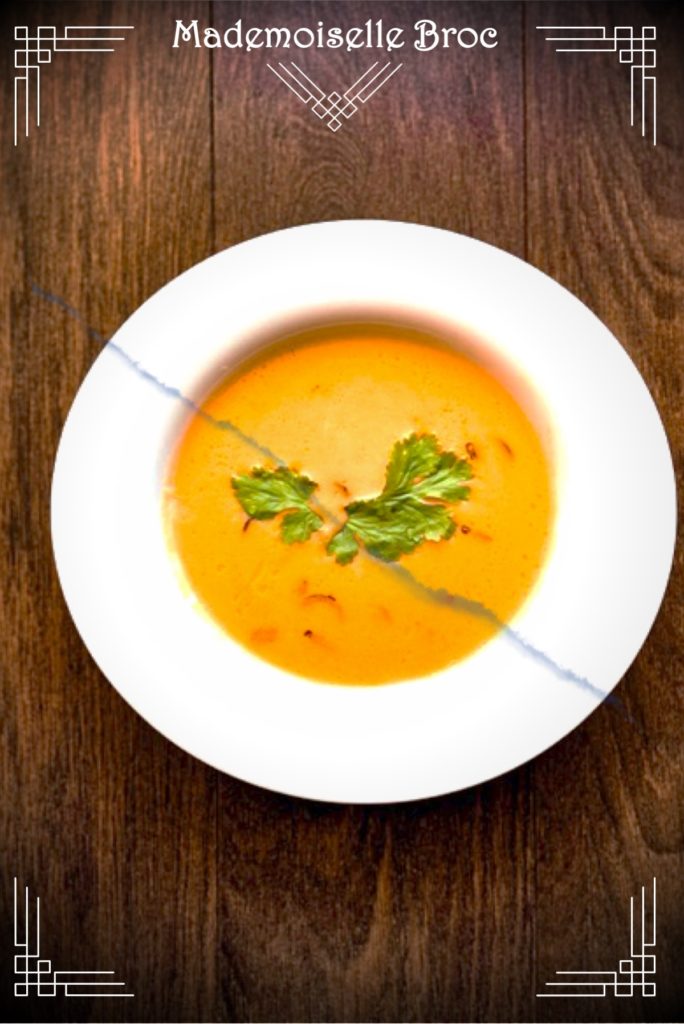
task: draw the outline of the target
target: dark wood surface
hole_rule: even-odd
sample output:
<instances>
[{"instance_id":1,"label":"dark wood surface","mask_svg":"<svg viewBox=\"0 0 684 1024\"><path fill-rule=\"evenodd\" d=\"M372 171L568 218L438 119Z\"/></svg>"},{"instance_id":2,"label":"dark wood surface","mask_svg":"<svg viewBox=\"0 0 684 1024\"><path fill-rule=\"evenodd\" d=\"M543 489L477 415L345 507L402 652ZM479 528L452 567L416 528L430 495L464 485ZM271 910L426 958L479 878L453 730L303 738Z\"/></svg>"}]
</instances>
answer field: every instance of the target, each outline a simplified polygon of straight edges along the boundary
<instances>
[{"instance_id":1,"label":"dark wood surface","mask_svg":"<svg viewBox=\"0 0 684 1024\"><path fill-rule=\"evenodd\" d=\"M675 4L131 3L19 4L3 13L0 262L2 336L0 466L2 478L1 809L2 1020L61 1021L366 1020L449 1021L681 1020L684 1001L684 698L682 688L682 572L678 562L654 631L617 691L638 727L604 706L570 736L530 764L468 792L406 805L367 807L323 805L259 790L204 766L163 739L130 709L94 666L70 621L52 564L48 493L56 445L68 408L99 347L78 322L31 291L30 281L63 297L105 336L162 284L215 250L281 227L326 219L378 217L434 224L483 239L529 260L582 298L626 346L659 405L678 467L682 456L682 349L684 334L684 81L682 17ZM264 53L170 49L176 16L224 27L240 16L252 23L361 22L370 15L407 27L422 15L450 24L498 27L501 44L493 51L407 53L403 71L337 134L330 133L267 71ZM112 968L136 994L132 1001L12 998L12 876L41 895L46 954L62 967ZM626 954L629 895L658 876L658 995L653 999L538 1000L534 995L559 968L613 969ZM628 71L611 55L558 55L536 30L536 24L657 25L660 138L655 148L628 126ZM64 54L43 71L42 125L15 149L11 142L13 26L132 23L136 29L114 54ZM369 63L364 52L308 51L307 71L327 82L349 81Z\"/></svg>"}]
</instances>

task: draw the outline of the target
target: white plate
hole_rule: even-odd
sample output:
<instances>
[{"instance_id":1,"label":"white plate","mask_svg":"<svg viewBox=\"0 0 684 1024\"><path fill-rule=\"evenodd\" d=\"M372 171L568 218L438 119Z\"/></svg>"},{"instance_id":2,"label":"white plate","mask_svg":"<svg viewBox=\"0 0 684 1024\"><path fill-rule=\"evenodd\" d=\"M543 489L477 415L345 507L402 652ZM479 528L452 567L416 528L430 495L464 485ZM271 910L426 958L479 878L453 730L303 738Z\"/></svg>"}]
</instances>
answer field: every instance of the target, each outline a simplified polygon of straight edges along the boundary
<instances>
[{"instance_id":1,"label":"white plate","mask_svg":"<svg viewBox=\"0 0 684 1024\"><path fill-rule=\"evenodd\" d=\"M56 562L66 601L84 642L107 678L147 721L176 744L215 767L269 789L331 802L385 802L427 797L477 784L529 760L575 728L616 684L640 650L660 605L671 565L675 530L675 487L670 453L658 413L638 372L618 342L587 308L557 283L518 259L481 242L433 228L382 221L348 221L293 228L243 243L203 261L160 290L126 321L94 363L73 403L58 450L52 491L52 530ZM369 688L316 684L277 669L250 654L196 609L179 584L163 534L160 494L168 451L189 413L182 402L134 370L122 351L167 385L200 399L210 379L266 330L307 312L315 319L348 309L381 310L392 308L437 317L474 332L532 382L550 417L556 472L557 517L551 550L538 584L507 632L449 669L418 680ZM554 667L554 663L589 681L594 690ZM523 648L520 636L550 660Z\"/></svg>"}]
</instances>

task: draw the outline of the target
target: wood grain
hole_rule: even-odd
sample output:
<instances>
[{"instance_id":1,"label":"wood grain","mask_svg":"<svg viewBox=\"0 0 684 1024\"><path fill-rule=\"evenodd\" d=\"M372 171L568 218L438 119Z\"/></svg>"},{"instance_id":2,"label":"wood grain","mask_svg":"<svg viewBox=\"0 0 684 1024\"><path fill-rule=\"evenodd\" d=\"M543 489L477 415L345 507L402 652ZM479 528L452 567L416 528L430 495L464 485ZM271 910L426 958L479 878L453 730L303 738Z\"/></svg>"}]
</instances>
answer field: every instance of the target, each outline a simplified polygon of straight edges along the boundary
<instances>
[{"instance_id":1,"label":"wood grain","mask_svg":"<svg viewBox=\"0 0 684 1024\"><path fill-rule=\"evenodd\" d=\"M684 283L682 276L682 192L680 187L684 137L679 110L684 82L680 60L681 24L674 12L636 4L576 5L577 21L568 22L566 4L540 4L527 7L527 235L529 260L573 291L613 330L643 374L657 402L678 461L681 457L681 384ZM683 896L681 870L684 763L677 738L683 713L682 656L672 639L681 635L681 575L676 572L652 636L616 692L633 722L606 705L568 739L535 762L537 986L562 969L614 970L629 951L629 897L656 876L659 884L659 999L624 999L620 1005L621 1020L676 1020L675 1008L682 1003L682 983L675 966L682 939L680 908ZM534 26L540 24L648 25L658 21L659 139L655 148L629 127L629 78L613 54L557 54ZM577 1020L573 1000L539 1000L539 1020ZM616 1020L615 999L592 1001L592 1020Z\"/></svg>"},{"instance_id":2,"label":"wood grain","mask_svg":"<svg viewBox=\"0 0 684 1024\"><path fill-rule=\"evenodd\" d=\"M0 813L2 950L11 950L12 875L41 894L48 956L60 967L111 968L136 994L134 1000L13 999L10 957L2 957L2 1020L239 1021L677 1020L684 993L679 967L684 953L684 754L682 750L682 573L679 561L654 631L618 691L631 720L606 707L535 762L470 791L407 805L368 807L326 805L272 794L215 772L166 742L121 700L88 656L68 616L51 559L48 488L65 413L99 348L80 323L37 295L31 283L62 296L106 336L159 286L215 250L288 225L339 218L387 218L432 224L478 237L529 260L583 299L623 342L658 402L680 472L684 437L681 394L684 270L682 17L671 4L364 3L347 3L97 3L16 5L3 13L0 278L2 339L0 374L2 724ZM262 53L170 47L175 17L207 24L362 23L369 15L408 28L421 16L449 24L498 27L500 46L491 51L404 52L401 72L334 135L270 73ZM658 996L649 999L539 1000L534 996L557 969L612 969L626 953L628 897L655 874L659 883ZM136 29L114 54L61 55L44 73L41 127L16 149L11 145L13 25L64 24L133 24ZM629 127L627 70L610 55L558 55L536 29L536 24L655 24L658 30L659 142L655 149ZM372 61L366 53L307 51L307 71L330 88L348 84Z\"/></svg>"},{"instance_id":3,"label":"wood grain","mask_svg":"<svg viewBox=\"0 0 684 1024\"><path fill-rule=\"evenodd\" d=\"M216 774L167 743L132 712L98 672L75 632L62 599L52 560L49 529L50 473L61 426L78 386L100 348L77 323L30 291L32 282L65 297L106 336L153 290L212 250L210 213L205 200L210 184L210 62L181 51L170 70L159 58L158 23L173 16L167 7L112 5L106 12L86 3L69 7L70 24L135 24L135 32L116 54L61 54L43 75L42 125L15 153L8 123L3 134L4 228L14 227L7 276L2 275L9 313L4 341L8 348L8 431L4 435L3 516L11 571L3 577L3 661L4 697L3 792L14 795L3 804L3 921L10 923L10 879L14 873L42 897L46 954L59 968L115 969L137 994L136 1000L12 1000L8 1020L45 1014L68 1020L76 1004L78 1019L173 1019L181 1006L190 1017L211 1019L216 978L216 935ZM65 16L53 6L33 6L32 24L53 24Z\"/></svg>"}]
</instances>

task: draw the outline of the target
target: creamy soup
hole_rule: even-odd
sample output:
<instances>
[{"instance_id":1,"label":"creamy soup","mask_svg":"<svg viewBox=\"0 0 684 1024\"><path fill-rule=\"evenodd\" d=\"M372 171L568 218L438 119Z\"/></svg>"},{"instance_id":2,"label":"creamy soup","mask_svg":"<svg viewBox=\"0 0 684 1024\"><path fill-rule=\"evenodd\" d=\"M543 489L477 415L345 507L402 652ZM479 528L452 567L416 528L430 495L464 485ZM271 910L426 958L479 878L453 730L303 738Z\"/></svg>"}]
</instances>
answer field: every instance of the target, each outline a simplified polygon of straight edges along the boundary
<instances>
[{"instance_id":1,"label":"creamy soup","mask_svg":"<svg viewBox=\"0 0 684 1024\"><path fill-rule=\"evenodd\" d=\"M531 590L544 559L552 522L552 492L549 465L541 439L527 414L499 378L468 355L411 331L366 324L322 328L293 336L241 365L214 389L185 429L171 461L165 495L165 511L170 542L189 585L207 612L233 637L263 659L313 680L350 684L378 684L429 674L471 654L517 611ZM346 505L382 493L388 461L395 443L412 435L435 437L441 448L469 462L468 498L445 505L456 526L448 539L426 540L391 563L371 556L363 545L349 564L340 564L325 548L347 517ZM324 524L303 542L283 543L280 515L264 521L247 515L232 485L232 479L280 464L318 484L310 503ZM445 599L445 591L486 607L493 616ZM229 421L242 433L219 427L215 421Z\"/></svg>"}]
</instances>

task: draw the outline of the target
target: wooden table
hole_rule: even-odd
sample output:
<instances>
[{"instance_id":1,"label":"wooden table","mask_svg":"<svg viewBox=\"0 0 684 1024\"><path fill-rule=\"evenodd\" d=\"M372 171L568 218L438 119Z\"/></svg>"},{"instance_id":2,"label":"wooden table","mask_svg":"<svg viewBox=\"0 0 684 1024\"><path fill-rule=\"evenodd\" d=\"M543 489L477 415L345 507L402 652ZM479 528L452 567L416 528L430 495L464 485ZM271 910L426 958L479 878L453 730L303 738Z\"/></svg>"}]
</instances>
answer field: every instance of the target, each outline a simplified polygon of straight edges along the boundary
<instances>
[{"instance_id":1,"label":"wooden table","mask_svg":"<svg viewBox=\"0 0 684 1024\"><path fill-rule=\"evenodd\" d=\"M305 4L113 3L21 4L4 12L1 263L2 339L0 462L2 473L2 884L4 1020L162 1021L273 1020L387 1021L674 1020L684 1000L684 805L681 565L677 566L654 631L617 692L639 729L606 706L535 762L467 792L407 805L369 807L324 805L265 792L205 767L166 741L129 708L94 666L71 622L52 566L48 494L56 445L71 400L100 347L79 322L32 291L31 282L62 297L107 337L150 294L181 271L219 249L288 225L340 218L386 218L433 224L482 239L530 261L585 301L625 345L658 403L676 459L681 467L684 305L682 16L672 4L365 3ZM497 48L405 53L402 71L337 133L330 131L267 70L267 53L171 47L176 17L223 29L240 17L248 24L362 23L369 16L409 28L418 17L499 30ZM12 998L12 878L40 895L44 955L60 968L114 969L135 999ZM535 993L561 969L613 970L628 953L628 897L658 877L657 997L537 1000ZM536 25L656 25L659 93L657 147L629 125L629 71L613 54L557 54ZM114 53L57 54L41 71L41 124L12 146L13 27L64 24L136 26ZM352 81L378 54L309 50L305 70L330 86ZM624 492L639 486L639 465Z\"/></svg>"}]
</instances>

